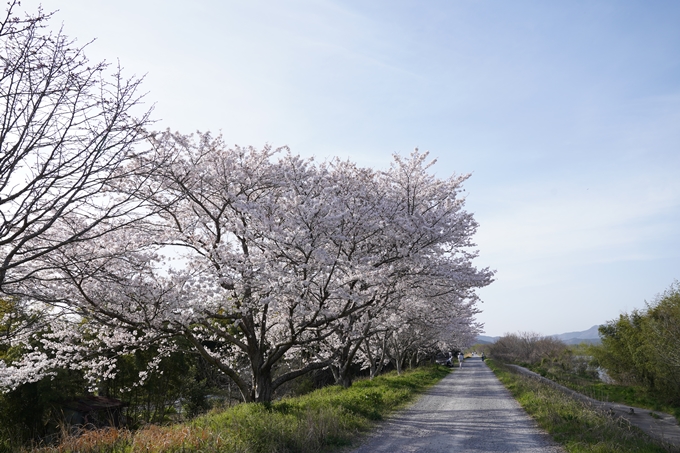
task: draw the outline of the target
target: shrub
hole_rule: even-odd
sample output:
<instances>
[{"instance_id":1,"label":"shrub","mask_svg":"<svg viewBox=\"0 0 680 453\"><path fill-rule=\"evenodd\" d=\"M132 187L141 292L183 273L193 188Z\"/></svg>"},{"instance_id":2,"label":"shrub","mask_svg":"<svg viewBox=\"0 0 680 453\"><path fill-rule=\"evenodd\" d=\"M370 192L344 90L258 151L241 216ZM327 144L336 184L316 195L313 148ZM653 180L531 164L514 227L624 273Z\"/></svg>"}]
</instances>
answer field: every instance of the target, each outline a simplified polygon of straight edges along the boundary
<instances>
[{"instance_id":1,"label":"shrub","mask_svg":"<svg viewBox=\"0 0 680 453\"><path fill-rule=\"evenodd\" d=\"M567 346L559 340L549 337L542 337L537 333L523 332L518 334L507 334L499 339L489 347L491 356L502 362L529 365L534 365L545 359L554 359L567 352Z\"/></svg>"}]
</instances>

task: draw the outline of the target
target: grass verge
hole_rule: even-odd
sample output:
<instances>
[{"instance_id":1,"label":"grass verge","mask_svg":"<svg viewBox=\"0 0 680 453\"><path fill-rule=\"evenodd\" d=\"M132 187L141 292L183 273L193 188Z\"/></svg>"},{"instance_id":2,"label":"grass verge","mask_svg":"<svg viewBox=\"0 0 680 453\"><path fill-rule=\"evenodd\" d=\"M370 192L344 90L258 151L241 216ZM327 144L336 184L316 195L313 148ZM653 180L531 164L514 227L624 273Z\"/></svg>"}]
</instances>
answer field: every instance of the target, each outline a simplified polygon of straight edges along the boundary
<instances>
[{"instance_id":1,"label":"grass verge","mask_svg":"<svg viewBox=\"0 0 680 453\"><path fill-rule=\"evenodd\" d=\"M612 402L673 414L680 423L680 407L669 404L643 388L639 387L605 383L596 378L574 375L552 367L534 366L527 366L527 368L566 387L597 400L608 402Z\"/></svg>"},{"instance_id":2,"label":"grass verge","mask_svg":"<svg viewBox=\"0 0 680 453\"><path fill-rule=\"evenodd\" d=\"M68 437L58 446L40 448L41 453L64 453L68 452L93 453L165 452L304 453L331 451L337 447L351 445L357 434L368 430L374 421L380 420L393 411L402 407L447 375L450 371L447 367L437 366L408 371L399 376L392 373L369 380L356 381L348 390L338 386L330 386L299 397L282 399L269 405L259 404L242 404L220 412L214 412L196 419L189 423L165 427L153 426L134 432L112 429L86 432L79 436Z\"/></svg>"},{"instance_id":3,"label":"grass verge","mask_svg":"<svg viewBox=\"0 0 680 453\"><path fill-rule=\"evenodd\" d=\"M655 453L668 452L666 448L653 440L643 432L622 419L614 419L582 402L574 400L558 390L537 381L512 372L506 367L492 360L486 360L496 375L522 406L537 422L539 426L545 430L570 453L625 453L629 452L644 453Z\"/></svg>"}]
</instances>

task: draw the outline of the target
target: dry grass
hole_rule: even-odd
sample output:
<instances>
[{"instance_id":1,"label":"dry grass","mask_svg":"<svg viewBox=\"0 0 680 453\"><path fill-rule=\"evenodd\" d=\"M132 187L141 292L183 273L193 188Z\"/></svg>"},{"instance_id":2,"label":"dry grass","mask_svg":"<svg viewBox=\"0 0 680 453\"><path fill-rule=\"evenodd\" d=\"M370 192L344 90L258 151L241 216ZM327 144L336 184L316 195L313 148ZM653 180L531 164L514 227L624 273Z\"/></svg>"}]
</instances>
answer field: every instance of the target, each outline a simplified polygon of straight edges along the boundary
<instances>
[{"instance_id":1,"label":"dry grass","mask_svg":"<svg viewBox=\"0 0 680 453\"><path fill-rule=\"evenodd\" d=\"M109 428L97 430L89 430L65 437L59 445L40 448L38 451L46 453L61 453L74 452L85 453L126 452L130 451L149 452L198 451L201 447L207 445L206 441L212 437L206 429L189 426L163 427L152 425L134 432L124 429Z\"/></svg>"}]
</instances>

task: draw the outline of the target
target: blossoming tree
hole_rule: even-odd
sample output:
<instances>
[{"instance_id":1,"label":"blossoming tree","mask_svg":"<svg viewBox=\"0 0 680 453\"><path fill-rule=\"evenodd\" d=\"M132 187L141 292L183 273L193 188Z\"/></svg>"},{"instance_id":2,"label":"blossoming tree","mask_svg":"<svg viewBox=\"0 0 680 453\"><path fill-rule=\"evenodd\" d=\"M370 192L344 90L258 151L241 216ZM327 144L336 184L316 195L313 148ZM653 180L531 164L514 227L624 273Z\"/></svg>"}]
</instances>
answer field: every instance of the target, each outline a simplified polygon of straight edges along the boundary
<instances>
[{"instance_id":1,"label":"blossoming tree","mask_svg":"<svg viewBox=\"0 0 680 453\"><path fill-rule=\"evenodd\" d=\"M474 313L474 290L491 282L492 272L473 268L474 251L470 239L476 226L471 215L463 211L459 191L465 176L442 180L430 176L425 154L416 152L408 159L397 157L390 171L378 172L338 160L322 164L290 154L286 149L229 148L208 133L192 137L168 132L155 136L153 156L140 156L127 181L118 189L135 188L131 193L153 214L122 229L103 229L98 241L76 242L43 257L50 275L32 287L33 294L59 307L60 328L41 335L39 343L22 361L5 368L7 385L22 381L30 369L34 380L60 363L87 370L94 381L116 373L115 356L154 344L160 356L173 348L173 339L183 337L203 358L232 378L246 401L269 401L279 386L311 370L334 365L343 383L349 384L348 369L362 346L374 333L390 331L391 339L427 314L443 313L442 321L428 323L442 333L455 330L447 314ZM154 167L149 161L165 163Z\"/></svg>"},{"instance_id":2,"label":"blossoming tree","mask_svg":"<svg viewBox=\"0 0 680 453\"><path fill-rule=\"evenodd\" d=\"M293 155L286 149L229 147L210 134L148 133L149 113L141 108L140 79L126 77L105 63L91 63L84 54L85 48L62 34L45 31L50 14L17 17L18 2L12 1L0 26L0 112L0 324L7 333L0 338L0 388L7 389L43 378L62 366L83 371L94 387L117 373L117 357L145 348L157 355L139 377L141 381L180 341L234 381L246 401L269 401L281 385L316 368L332 367L339 383L351 384L350 367L357 362L375 372L389 355L400 368L406 352L453 344L475 331L476 290L492 282L492 271L474 268L474 217L463 209L462 187L467 175L441 179L430 174L433 163L416 150L409 158L395 156L392 167L382 172L337 159L323 163Z\"/></svg>"},{"instance_id":3,"label":"blossoming tree","mask_svg":"<svg viewBox=\"0 0 680 453\"><path fill-rule=\"evenodd\" d=\"M19 1L11 1L0 23L0 180L0 291L7 294L20 291L22 283L36 276L36 263L42 257L72 243L96 240L98 234L131 222L139 200L111 190L129 176L123 169L136 153L135 148L146 136L144 129L149 123L148 113L141 108L142 99L138 91L140 79L123 77L120 67L113 70L104 62L90 62L84 54L85 48L60 32L52 34L44 29L51 15L41 13L23 17L18 13Z\"/></svg>"}]
</instances>

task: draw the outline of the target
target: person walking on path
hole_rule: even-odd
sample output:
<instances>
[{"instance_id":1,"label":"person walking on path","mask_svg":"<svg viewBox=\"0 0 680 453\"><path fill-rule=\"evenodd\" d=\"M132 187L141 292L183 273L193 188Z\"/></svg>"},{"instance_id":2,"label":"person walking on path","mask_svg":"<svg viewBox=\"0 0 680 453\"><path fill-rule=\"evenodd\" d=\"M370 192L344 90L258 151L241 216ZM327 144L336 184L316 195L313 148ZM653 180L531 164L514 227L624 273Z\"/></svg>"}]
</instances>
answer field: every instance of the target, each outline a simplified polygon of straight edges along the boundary
<instances>
[{"instance_id":1,"label":"person walking on path","mask_svg":"<svg viewBox=\"0 0 680 453\"><path fill-rule=\"evenodd\" d=\"M495 376L486 364L478 357L468 358L465 372L453 371L409 408L397 413L381 425L373 434L369 435L353 453L393 453L397 452L444 453L454 452L459 453L498 453L502 452L529 453L566 453L543 430L542 432Z\"/></svg>"},{"instance_id":2,"label":"person walking on path","mask_svg":"<svg viewBox=\"0 0 680 453\"><path fill-rule=\"evenodd\" d=\"M462 369L464 357L461 351L460 353L459 351L458 356L458 360L460 365L459 365Z\"/></svg>"}]
</instances>

